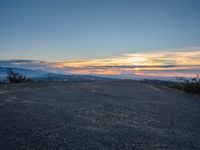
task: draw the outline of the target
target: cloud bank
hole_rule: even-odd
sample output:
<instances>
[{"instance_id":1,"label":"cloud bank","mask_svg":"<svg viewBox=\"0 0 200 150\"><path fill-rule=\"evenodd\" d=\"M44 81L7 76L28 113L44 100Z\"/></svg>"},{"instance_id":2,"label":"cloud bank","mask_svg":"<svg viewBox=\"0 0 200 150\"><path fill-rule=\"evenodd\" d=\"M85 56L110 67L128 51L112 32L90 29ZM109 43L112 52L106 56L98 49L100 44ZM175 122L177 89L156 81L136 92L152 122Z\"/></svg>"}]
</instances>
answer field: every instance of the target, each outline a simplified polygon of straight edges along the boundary
<instances>
[{"instance_id":1,"label":"cloud bank","mask_svg":"<svg viewBox=\"0 0 200 150\"><path fill-rule=\"evenodd\" d=\"M32 69L38 69L50 71L59 73L72 74L81 74L104 75L132 75L144 77L170 77L180 76L189 77L193 77L196 73L200 73L200 50L177 50L177 51L140 53L124 54L120 56L115 56L107 58L94 59L84 60L70 60L62 62L49 62L30 60L8 60L0 61L0 66L25 68Z\"/></svg>"}]
</instances>

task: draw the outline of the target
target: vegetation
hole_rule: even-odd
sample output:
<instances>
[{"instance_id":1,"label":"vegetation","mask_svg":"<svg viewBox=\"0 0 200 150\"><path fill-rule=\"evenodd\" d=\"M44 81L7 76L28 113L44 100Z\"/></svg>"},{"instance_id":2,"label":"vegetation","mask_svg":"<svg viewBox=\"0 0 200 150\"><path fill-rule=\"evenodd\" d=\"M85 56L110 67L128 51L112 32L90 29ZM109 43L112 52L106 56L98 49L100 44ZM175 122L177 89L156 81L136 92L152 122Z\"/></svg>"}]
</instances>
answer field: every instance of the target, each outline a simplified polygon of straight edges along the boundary
<instances>
[{"instance_id":1,"label":"vegetation","mask_svg":"<svg viewBox=\"0 0 200 150\"><path fill-rule=\"evenodd\" d=\"M27 77L22 74L14 72L11 68L7 70L7 74L8 74L7 78L8 82L13 83L20 83L27 82L31 81L31 79Z\"/></svg>"},{"instance_id":2,"label":"vegetation","mask_svg":"<svg viewBox=\"0 0 200 150\"><path fill-rule=\"evenodd\" d=\"M179 89L189 92L196 93L200 94L200 80L199 76L200 78L199 74L196 74L196 77L191 79L184 78L182 77L176 79L179 81L177 84L173 85L173 87Z\"/></svg>"}]
</instances>

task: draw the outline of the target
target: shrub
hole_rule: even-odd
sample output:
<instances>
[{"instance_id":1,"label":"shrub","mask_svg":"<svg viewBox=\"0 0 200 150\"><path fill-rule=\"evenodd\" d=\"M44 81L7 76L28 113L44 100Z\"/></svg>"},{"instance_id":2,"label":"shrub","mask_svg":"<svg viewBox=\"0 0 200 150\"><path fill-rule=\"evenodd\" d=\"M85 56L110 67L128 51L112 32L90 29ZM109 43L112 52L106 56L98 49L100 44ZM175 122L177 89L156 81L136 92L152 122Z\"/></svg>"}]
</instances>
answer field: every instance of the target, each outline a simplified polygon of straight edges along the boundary
<instances>
[{"instance_id":1,"label":"shrub","mask_svg":"<svg viewBox=\"0 0 200 150\"><path fill-rule=\"evenodd\" d=\"M199 74L196 74L196 77L191 79L187 79L182 77L176 79L179 81L178 83L174 85L174 87L188 92L191 92L200 94L200 81Z\"/></svg>"},{"instance_id":2,"label":"shrub","mask_svg":"<svg viewBox=\"0 0 200 150\"><path fill-rule=\"evenodd\" d=\"M7 80L11 83L20 83L27 82L31 81L31 79L27 77L22 74L14 72L13 71L12 69L8 69L7 71L8 77L7 75Z\"/></svg>"}]
</instances>

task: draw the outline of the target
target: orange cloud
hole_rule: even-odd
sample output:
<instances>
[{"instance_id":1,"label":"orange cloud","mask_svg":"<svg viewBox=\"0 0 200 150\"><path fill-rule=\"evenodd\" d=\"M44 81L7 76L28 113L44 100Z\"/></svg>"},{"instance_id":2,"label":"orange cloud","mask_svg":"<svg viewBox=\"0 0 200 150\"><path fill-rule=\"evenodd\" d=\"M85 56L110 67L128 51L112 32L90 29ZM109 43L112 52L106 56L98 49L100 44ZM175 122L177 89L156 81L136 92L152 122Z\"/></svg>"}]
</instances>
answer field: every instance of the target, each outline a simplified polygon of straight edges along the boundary
<instances>
[{"instance_id":1,"label":"orange cloud","mask_svg":"<svg viewBox=\"0 0 200 150\"><path fill-rule=\"evenodd\" d=\"M177 76L192 77L196 73L200 73L200 50L180 50L164 52L152 52L140 53L124 54L120 56L115 56L107 58L94 59L82 60L72 60L61 62L52 62L50 63L41 61L27 60L18 60L4 61L0 61L1 66L29 68L45 70L49 71L53 71L57 73L80 74L106 75L128 75L126 74L140 76L145 77L143 76L170 77Z\"/></svg>"},{"instance_id":2,"label":"orange cloud","mask_svg":"<svg viewBox=\"0 0 200 150\"><path fill-rule=\"evenodd\" d=\"M128 74L132 74L144 76L186 76L191 77L195 73L199 73L200 69L200 50L178 50L180 51L160 52L156 52L125 54L124 55L107 58L94 59L84 60L73 60L62 62L52 63L51 66L57 68L65 70L69 73L76 74L86 74L113 75ZM143 71L145 71L152 71L149 73ZM164 71L163 73L160 71Z\"/></svg>"}]
</instances>

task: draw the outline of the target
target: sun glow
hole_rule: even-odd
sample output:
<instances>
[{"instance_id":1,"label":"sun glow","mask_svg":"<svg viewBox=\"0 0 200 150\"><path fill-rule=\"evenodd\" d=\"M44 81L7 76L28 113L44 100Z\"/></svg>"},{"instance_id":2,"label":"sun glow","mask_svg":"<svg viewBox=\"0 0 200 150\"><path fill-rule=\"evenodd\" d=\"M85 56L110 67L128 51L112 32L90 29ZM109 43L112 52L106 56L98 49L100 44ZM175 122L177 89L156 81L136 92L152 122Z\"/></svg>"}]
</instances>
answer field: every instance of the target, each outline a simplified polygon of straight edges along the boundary
<instances>
[{"instance_id":1,"label":"sun glow","mask_svg":"<svg viewBox=\"0 0 200 150\"><path fill-rule=\"evenodd\" d=\"M146 58L137 56L132 58L133 65L140 65L144 64L145 60L145 59Z\"/></svg>"}]
</instances>

